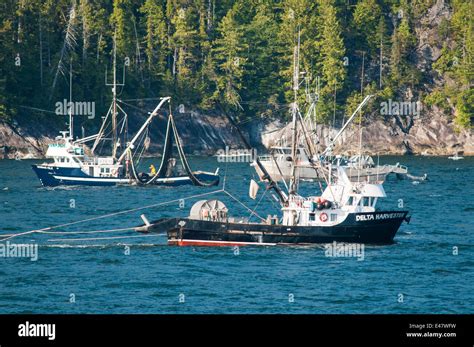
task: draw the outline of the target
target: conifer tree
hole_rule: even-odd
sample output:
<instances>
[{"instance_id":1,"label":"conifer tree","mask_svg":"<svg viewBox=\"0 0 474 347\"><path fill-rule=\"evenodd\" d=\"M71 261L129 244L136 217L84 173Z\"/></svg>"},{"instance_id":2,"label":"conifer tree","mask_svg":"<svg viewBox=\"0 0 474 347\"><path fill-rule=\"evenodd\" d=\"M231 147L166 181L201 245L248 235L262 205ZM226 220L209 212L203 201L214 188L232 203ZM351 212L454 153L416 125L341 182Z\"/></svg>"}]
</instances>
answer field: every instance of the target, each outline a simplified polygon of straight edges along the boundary
<instances>
[{"instance_id":1,"label":"conifer tree","mask_svg":"<svg viewBox=\"0 0 474 347\"><path fill-rule=\"evenodd\" d=\"M213 49L213 54L217 67L217 88L214 94L214 99L219 102L223 103L227 103L234 106L238 106L241 100L240 91L242 87L242 80L244 73L244 68L246 61L245 53L247 49L247 45L243 40L243 34L241 28L234 18L234 11L231 9L221 21L218 29L219 35L215 42L215 46Z\"/></svg>"},{"instance_id":2,"label":"conifer tree","mask_svg":"<svg viewBox=\"0 0 474 347\"><path fill-rule=\"evenodd\" d=\"M148 68L150 72L154 73L158 76L163 76L166 66L165 61L167 50L167 27L164 14L163 12L162 1L158 0L146 0L141 9L141 11L144 15L144 20L146 28L146 52Z\"/></svg>"},{"instance_id":3,"label":"conifer tree","mask_svg":"<svg viewBox=\"0 0 474 347\"><path fill-rule=\"evenodd\" d=\"M133 42L134 40L132 16L133 16L132 9L132 5L131 0L113 0L113 11L110 18L112 29L112 35L115 35L116 39L117 50L117 54L122 57L132 57L134 50Z\"/></svg>"}]
</instances>

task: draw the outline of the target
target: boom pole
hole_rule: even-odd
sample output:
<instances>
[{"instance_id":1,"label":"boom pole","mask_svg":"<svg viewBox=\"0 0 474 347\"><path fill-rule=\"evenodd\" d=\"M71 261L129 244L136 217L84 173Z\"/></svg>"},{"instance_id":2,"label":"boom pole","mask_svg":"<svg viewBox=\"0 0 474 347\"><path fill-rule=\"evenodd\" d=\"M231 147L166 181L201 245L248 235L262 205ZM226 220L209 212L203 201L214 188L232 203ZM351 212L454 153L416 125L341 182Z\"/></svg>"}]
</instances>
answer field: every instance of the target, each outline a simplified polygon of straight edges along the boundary
<instances>
[{"instance_id":1,"label":"boom pole","mask_svg":"<svg viewBox=\"0 0 474 347\"><path fill-rule=\"evenodd\" d=\"M325 155L330 154L336 141L345 130L355 117L357 114L362 108L362 107L366 105L369 100L374 96L372 95L367 95L364 99L358 106L346 123L343 126L332 140L323 153L323 157Z\"/></svg>"},{"instance_id":2,"label":"boom pole","mask_svg":"<svg viewBox=\"0 0 474 347\"><path fill-rule=\"evenodd\" d=\"M116 161L121 162L125 157L130 149L132 149L135 143L139 137L151 122L152 120L158 113L163 104L171 99L171 97L164 97L157 106L147 119L139 130L128 144L126 148L123 152L121 156Z\"/></svg>"}]
</instances>

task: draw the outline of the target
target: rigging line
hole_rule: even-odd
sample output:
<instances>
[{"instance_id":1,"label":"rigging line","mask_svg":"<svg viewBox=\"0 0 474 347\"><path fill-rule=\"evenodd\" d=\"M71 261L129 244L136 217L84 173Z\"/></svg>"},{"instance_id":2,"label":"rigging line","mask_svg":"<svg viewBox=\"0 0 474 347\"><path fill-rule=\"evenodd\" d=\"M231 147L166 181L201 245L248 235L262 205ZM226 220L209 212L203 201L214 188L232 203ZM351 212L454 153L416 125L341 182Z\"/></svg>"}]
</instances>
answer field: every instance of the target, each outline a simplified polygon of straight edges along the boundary
<instances>
[{"instance_id":1,"label":"rigging line","mask_svg":"<svg viewBox=\"0 0 474 347\"><path fill-rule=\"evenodd\" d=\"M83 234L104 233L125 231L135 230L134 229L136 228L132 227L127 227L129 228L108 229L104 230L99 230L79 231L39 231L36 233L49 234L59 234L57 235L66 234Z\"/></svg>"},{"instance_id":2,"label":"rigging line","mask_svg":"<svg viewBox=\"0 0 474 347\"><path fill-rule=\"evenodd\" d=\"M284 106L288 106L291 104L283 103L272 103L266 102L250 101L243 102L245 101L243 101L239 103L243 105L276 105L286 107Z\"/></svg>"},{"instance_id":3,"label":"rigging line","mask_svg":"<svg viewBox=\"0 0 474 347\"><path fill-rule=\"evenodd\" d=\"M150 113L148 110L148 109L138 107L127 103L122 101L120 101L121 103L130 107L138 111L145 113ZM185 114L180 114L174 115L172 116L176 119L180 119L182 117L189 117L189 113L183 113ZM171 114L171 112L168 113Z\"/></svg>"},{"instance_id":4,"label":"rigging line","mask_svg":"<svg viewBox=\"0 0 474 347\"><path fill-rule=\"evenodd\" d=\"M91 221L107 218L118 215L129 213L161 206L169 204L178 202L181 200L187 200L198 197L209 195L224 191L221 189L214 191L195 195L184 198L171 200L169 201L153 204L136 208L120 211L99 216L89 218L77 221L65 223L40 229L36 229L20 233L15 234L9 237L1 239L0 242L19 236L55 229L78 224Z\"/></svg>"},{"instance_id":5,"label":"rigging line","mask_svg":"<svg viewBox=\"0 0 474 347\"><path fill-rule=\"evenodd\" d=\"M224 173L223 184L222 189L225 190L226 183L227 173L228 166L228 162L226 159L225 169Z\"/></svg>"},{"instance_id":6,"label":"rigging line","mask_svg":"<svg viewBox=\"0 0 474 347\"><path fill-rule=\"evenodd\" d=\"M190 178L194 185L201 186L205 186L209 187L218 184L218 179L210 183L205 182L196 177L194 172L190 168L188 161L185 155L177 129L172 115L170 115L171 125L174 135L175 141L180 159L183 167L185 170L189 178Z\"/></svg>"},{"instance_id":7,"label":"rigging line","mask_svg":"<svg viewBox=\"0 0 474 347\"><path fill-rule=\"evenodd\" d=\"M274 208L278 211L282 208L281 207L276 205L274 199L273 199L269 196L267 196L267 198L272 204Z\"/></svg>"},{"instance_id":8,"label":"rigging line","mask_svg":"<svg viewBox=\"0 0 474 347\"><path fill-rule=\"evenodd\" d=\"M123 118L119 121L119 124L122 123L121 130L120 129L120 134L122 134L125 126L127 122L128 116L128 115L119 104L117 104L117 108L121 110L123 114Z\"/></svg>"},{"instance_id":9,"label":"rigging line","mask_svg":"<svg viewBox=\"0 0 474 347\"><path fill-rule=\"evenodd\" d=\"M290 104L282 103L273 103L271 104L267 102L255 102L250 101L246 102L240 102L240 104L247 105L275 105L282 106L284 107L289 105ZM145 101L150 100L148 101L159 100L163 99L160 97L151 97L149 98L142 98L126 99L122 99L119 101L131 101L129 102L136 101Z\"/></svg>"},{"instance_id":10,"label":"rigging line","mask_svg":"<svg viewBox=\"0 0 474 347\"><path fill-rule=\"evenodd\" d=\"M141 112L146 112L144 113L149 112L146 109L135 106L123 101L124 100L117 100L121 103L137 110Z\"/></svg>"},{"instance_id":11,"label":"rigging line","mask_svg":"<svg viewBox=\"0 0 474 347\"><path fill-rule=\"evenodd\" d=\"M270 153L271 157L275 164L281 177L281 181L282 180L285 187L288 193L289 191L289 189L287 184L280 167L277 162L273 152Z\"/></svg>"},{"instance_id":12,"label":"rigging line","mask_svg":"<svg viewBox=\"0 0 474 347\"><path fill-rule=\"evenodd\" d=\"M166 177L167 172L170 167L170 161L172 153L172 145L173 145L171 137L171 117L168 117L168 121L167 124L165 141L163 146L163 150L160 164L159 168L154 175L150 179L146 181L142 181L141 179L136 177L136 172L134 163L132 166L133 173L138 182L142 183L146 185L154 183L156 179ZM171 172L173 169L171 167ZM150 129L148 128L147 132Z\"/></svg>"},{"instance_id":13,"label":"rigging line","mask_svg":"<svg viewBox=\"0 0 474 347\"><path fill-rule=\"evenodd\" d=\"M136 142L135 148L133 149L131 149L132 158L134 158L141 149L141 143L143 139L143 135L144 134L140 135Z\"/></svg>"},{"instance_id":14,"label":"rigging line","mask_svg":"<svg viewBox=\"0 0 474 347\"><path fill-rule=\"evenodd\" d=\"M267 194L267 199L271 202L273 206L277 211L280 210L281 207L276 205L274 200L269 196ZM255 180L255 178L259 179L255 176L257 176L254 171L253 177Z\"/></svg>"},{"instance_id":15,"label":"rigging line","mask_svg":"<svg viewBox=\"0 0 474 347\"><path fill-rule=\"evenodd\" d=\"M17 107L22 108L29 109L42 112L56 114L58 114L54 111L38 108L32 107L20 105Z\"/></svg>"},{"instance_id":16,"label":"rigging line","mask_svg":"<svg viewBox=\"0 0 474 347\"><path fill-rule=\"evenodd\" d=\"M250 122L257 119L265 119L270 117L273 115L266 112L264 114L263 112L259 114L252 117L247 117L236 123L238 124ZM288 108L286 106L284 107L275 108L273 111L279 111L283 109L284 109Z\"/></svg>"},{"instance_id":17,"label":"rigging line","mask_svg":"<svg viewBox=\"0 0 474 347\"><path fill-rule=\"evenodd\" d=\"M144 133L140 136L140 141L139 139L138 144L135 151L132 156L132 158L134 158L140 148L141 146L141 148L137 161L136 166L138 166L141 161L145 148L144 141L145 143L146 136L148 136L149 130L148 126L146 132L142 132Z\"/></svg>"},{"instance_id":18,"label":"rigging line","mask_svg":"<svg viewBox=\"0 0 474 347\"><path fill-rule=\"evenodd\" d=\"M138 167L140 164L142 160L143 155L145 151L145 146L143 143L142 147L142 148L139 154L136 165ZM143 139L143 141L144 143L145 139Z\"/></svg>"},{"instance_id":19,"label":"rigging line","mask_svg":"<svg viewBox=\"0 0 474 347\"><path fill-rule=\"evenodd\" d=\"M145 113L149 113L148 109L138 107L134 105L128 104L130 103L125 102L122 100L118 100L119 102L132 108L138 111ZM179 119L181 117L190 116L188 115L190 114L187 113L183 114L173 115L175 119ZM171 112L168 113L171 114Z\"/></svg>"},{"instance_id":20,"label":"rigging line","mask_svg":"<svg viewBox=\"0 0 474 347\"><path fill-rule=\"evenodd\" d=\"M134 159L138 152L139 154L136 165L138 165L141 160L145 147L145 140L146 138L149 134L149 126L147 126L145 131L141 134L139 136L136 141L137 141L137 145L136 143L134 152L132 149L132 159L133 157Z\"/></svg>"},{"instance_id":21,"label":"rigging line","mask_svg":"<svg viewBox=\"0 0 474 347\"><path fill-rule=\"evenodd\" d=\"M237 202L249 211L250 211L252 216L252 214L259 218L263 221L265 221L265 219L260 216L256 213L254 212L247 206L231 194L227 191L226 190L222 190L222 192L226 193L229 196L234 200Z\"/></svg>"},{"instance_id":22,"label":"rigging line","mask_svg":"<svg viewBox=\"0 0 474 347\"><path fill-rule=\"evenodd\" d=\"M271 114L263 114L265 115L260 115L252 117L247 118L239 122L236 123L240 125L241 125L252 122L253 121L259 119L263 120L271 117ZM123 100L117 100L121 103L141 112L148 112L147 109L141 108L134 105L128 103ZM288 105L285 105L281 104L284 105L274 109L274 111L279 111L283 109L288 107ZM186 115L182 115L178 114L179 115L173 117L178 118Z\"/></svg>"},{"instance_id":23,"label":"rigging line","mask_svg":"<svg viewBox=\"0 0 474 347\"><path fill-rule=\"evenodd\" d=\"M242 125L252 122L257 119L264 120L271 118L273 116L270 114L263 114L265 115L261 115L247 118L241 121L235 124ZM119 102L132 108L138 111L146 113L149 110L142 108L138 107L134 105L128 103L123 100L118 100ZM277 112L288 107L288 105L281 104L284 105L274 109L275 112ZM189 114L179 114L175 116L174 115L175 119L180 119L178 118L186 116Z\"/></svg>"},{"instance_id":24,"label":"rigging line","mask_svg":"<svg viewBox=\"0 0 474 347\"><path fill-rule=\"evenodd\" d=\"M250 123L256 120L266 120L271 119L273 115L271 114L262 114L264 115L260 115L252 117L247 118L242 120L238 122L235 123L239 125L243 125L249 123ZM277 112L287 108L286 106L284 107L278 108L273 111Z\"/></svg>"},{"instance_id":25,"label":"rigging line","mask_svg":"<svg viewBox=\"0 0 474 347\"><path fill-rule=\"evenodd\" d=\"M91 238L71 238L53 239L49 239L48 242L54 242L75 241L86 241L105 240L117 239L130 238L151 237L163 236L167 233L162 233L156 234L158 233L152 233L154 234L140 235L120 236L105 237Z\"/></svg>"},{"instance_id":26,"label":"rigging line","mask_svg":"<svg viewBox=\"0 0 474 347\"><path fill-rule=\"evenodd\" d=\"M154 100L160 100L163 98L159 97L154 97L150 98L144 98L128 99L122 99L120 100L121 102L126 101L140 101L151 100L149 101Z\"/></svg>"},{"instance_id":27,"label":"rigging line","mask_svg":"<svg viewBox=\"0 0 474 347\"><path fill-rule=\"evenodd\" d=\"M252 211L253 212L249 215L248 219L250 222L250 220L252 216L255 212L262 200L265 196L268 190L266 188L264 192L262 195L256 205Z\"/></svg>"}]
</instances>

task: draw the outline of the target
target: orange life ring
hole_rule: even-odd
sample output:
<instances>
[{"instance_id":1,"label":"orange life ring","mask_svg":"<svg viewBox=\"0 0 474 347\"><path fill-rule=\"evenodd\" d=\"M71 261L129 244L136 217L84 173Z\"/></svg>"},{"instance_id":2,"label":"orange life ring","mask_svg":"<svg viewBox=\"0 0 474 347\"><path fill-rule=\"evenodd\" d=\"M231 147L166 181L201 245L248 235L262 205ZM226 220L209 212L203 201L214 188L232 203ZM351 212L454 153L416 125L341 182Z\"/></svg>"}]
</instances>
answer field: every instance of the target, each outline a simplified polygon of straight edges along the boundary
<instances>
[{"instance_id":1,"label":"orange life ring","mask_svg":"<svg viewBox=\"0 0 474 347\"><path fill-rule=\"evenodd\" d=\"M112 176L116 176L118 172L118 168L115 168L111 170L111 172Z\"/></svg>"},{"instance_id":2,"label":"orange life ring","mask_svg":"<svg viewBox=\"0 0 474 347\"><path fill-rule=\"evenodd\" d=\"M321 213L319 217L322 222L326 222L328 219L328 215L325 213Z\"/></svg>"}]
</instances>

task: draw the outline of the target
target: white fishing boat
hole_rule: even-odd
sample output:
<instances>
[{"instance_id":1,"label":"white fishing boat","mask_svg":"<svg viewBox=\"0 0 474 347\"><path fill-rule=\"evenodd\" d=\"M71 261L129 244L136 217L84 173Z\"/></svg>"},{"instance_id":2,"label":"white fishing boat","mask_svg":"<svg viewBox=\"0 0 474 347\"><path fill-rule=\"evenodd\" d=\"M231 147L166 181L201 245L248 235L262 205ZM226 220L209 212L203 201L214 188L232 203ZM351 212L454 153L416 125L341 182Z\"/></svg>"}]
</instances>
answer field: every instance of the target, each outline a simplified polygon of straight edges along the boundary
<instances>
[{"instance_id":1,"label":"white fishing boat","mask_svg":"<svg viewBox=\"0 0 474 347\"><path fill-rule=\"evenodd\" d=\"M187 184L202 186L217 185L219 181L218 168L215 172L197 171L192 171L187 160L171 113L168 114L168 123L163 154L158 171L152 165L150 172L138 172L138 165L146 148L149 144L150 140L148 133L150 125L166 103L170 103L171 97L162 97L158 104L131 140L128 135L128 115L121 106L117 96L117 87L125 84L117 82L116 67L116 48L114 43L113 77L112 90L112 102L97 134L87 137L74 139L74 115L70 106L69 111L69 130L61 132L62 136L56 138L56 142L48 146L46 157L54 161L32 166L43 186L78 185L109 186L119 184L163 185L172 186ZM183 170L179 173L175 169L176 159L171 157L173 140L177 147ZM105 148L110 150L106 155L100 154ZM70 86L72 86L72 71L70 71ZM70 102L72 99L72 87L70 87ZM90 147L85 144L92 143Z\"/></svg>"},{"instance_id":2,"label":"white fishing boat","mask_svg":"<svg viewBox=\"0 0 474 347\"><path fill-rule=\"evenodd\" d=\"M315 133L314 129L307 129L306 125L309 121L310 126L314 126L311 119L311 115L315 112L315 107L318 97L312 97L309 93L307 100L310 100L310 104L304 118L298 110L297 119L302 129L302 133L298 140L298 146L294 161L292 154L291 147L287 146L273 146L268 155L260 156L258 159L275 181L286 181L290 179L292 175L291 168L295 166L296 175L300 180L321 181L329 174L329 166L336 164L344 168L349 179L354 182L362 181L373 182L384 182L388 175L395 174L398 176L405 176L409 173L407 167L399 164L391 165L386 164L384 165L375 164L373 158L367 155L355 155L351 157L347 157L333 154L333 150L338 140L370 98L366 97L348 119L323 151L318 151L315 144L320 142L314 137ZM317 168L312 163L322 161L322 165Z\"/></svg>"},{"instance_id":3,"label":"white fishing boat","mask_svg":"<svg viewBox=\"0 0 474 347\"><path fill-rule=\"evenodd\" d=\"M364 156L356 155L348 158L343 156L338 155L331 158L327 157L328 161L319 171L315 169L308 157L308 153L304 147L299 147L297 151L296 170L296 175L300 180L315 181L322 181L324 176L328 173L329 163L336 164L345 168L348 178L352 181L384 182L389 174L407 175L409 171L407 167L398 163L394 165L384 164L386 165L376 165L372 157L365 155ZM271 148L271 154L258 157L260 161L270 175L278 181L291 179L291 172L292 160L290 147L275 146Z\"/></svg>"}]
</instances>

